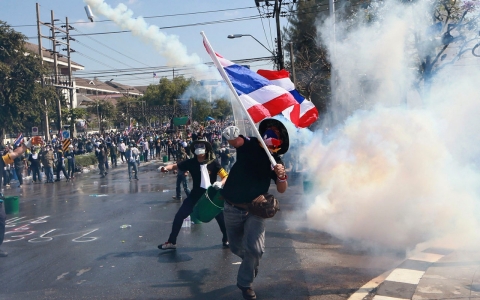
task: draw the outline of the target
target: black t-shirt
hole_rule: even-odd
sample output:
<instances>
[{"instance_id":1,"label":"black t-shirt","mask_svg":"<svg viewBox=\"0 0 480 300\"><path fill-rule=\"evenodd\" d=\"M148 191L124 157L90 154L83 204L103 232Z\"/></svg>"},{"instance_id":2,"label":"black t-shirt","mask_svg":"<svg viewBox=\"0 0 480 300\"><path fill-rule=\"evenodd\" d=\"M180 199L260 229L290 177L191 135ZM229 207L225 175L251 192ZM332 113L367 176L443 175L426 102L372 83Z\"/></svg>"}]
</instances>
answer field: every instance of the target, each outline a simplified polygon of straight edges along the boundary
<instances>
[{"instance_id":1,"label":"black t-shirt","mask_svg":"<svg viewBox=\"0 0 480 300\"><path fill-rule=\"evenodd\" d=\"M179 170L184 171L189 171L192 177L193 181L193 188L191 192L190 196L192 200L197 201L201 196L205 194L206 190L200 187L201 181L200 163L198 161L196 157L189 159L179 163L177 166ZM212 184L216 181L217 175L221 168L220 164L215 160L214 160L206 166L209 173L210 183Z\"/></svg>"},{"instance_id":2,"label":"black t-shirt","mask_svg":"<svg viewBox=\"0 0 480 300\"><path fill-rule=\"evenodd\" d=\"M253 137L248 138L241 136L244 140L244 144L240 147L236 149L237 153L237 160L230 171L228 178L220 194L233 203L249 203L262 194L267 193L272 179L276 180L277 176L273 170L269 159L265 151L260 145L257 138ZM279 157L275 157L277 163L283 163Z\"/></svg>"}]
</instances>

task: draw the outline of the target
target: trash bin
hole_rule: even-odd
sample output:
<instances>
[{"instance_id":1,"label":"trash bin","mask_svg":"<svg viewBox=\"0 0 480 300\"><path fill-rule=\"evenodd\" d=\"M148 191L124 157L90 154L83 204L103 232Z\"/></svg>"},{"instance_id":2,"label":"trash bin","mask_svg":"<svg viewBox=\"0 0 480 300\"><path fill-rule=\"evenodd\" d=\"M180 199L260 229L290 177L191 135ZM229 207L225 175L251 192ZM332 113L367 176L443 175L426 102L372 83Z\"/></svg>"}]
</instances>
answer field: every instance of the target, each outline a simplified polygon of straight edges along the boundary
<instances>
[{"instance_id":1,"label":"trash bin","mask_svg":"<svg viewBox=\"0 0 480 300\"><path fill-rule=\"evenodd\" d=\"M142 153L140 156L140 161L144 161L144 156Z\"/></svg>"},{"instance_id":2,"label":"trash bin","mask_svg":"<svg viewBox=\"0 0 480 300\"><path fill-rule=\"evenodd\" d=\"M164 156L163 157L163 161L164 163L168 162L168 156L166 155Z\"/></svg>"},{"instance_id":3,"label":"trash bin","mask_svg":"<svg viewBox=\"0 0 480 300\"><path fill-rule=\"evenodd\" d=\"M17 196L6 196L4 202L5 206L5 210L6 214L15 214L19 212L19 197Z\"/></svg>"}]
</instances>

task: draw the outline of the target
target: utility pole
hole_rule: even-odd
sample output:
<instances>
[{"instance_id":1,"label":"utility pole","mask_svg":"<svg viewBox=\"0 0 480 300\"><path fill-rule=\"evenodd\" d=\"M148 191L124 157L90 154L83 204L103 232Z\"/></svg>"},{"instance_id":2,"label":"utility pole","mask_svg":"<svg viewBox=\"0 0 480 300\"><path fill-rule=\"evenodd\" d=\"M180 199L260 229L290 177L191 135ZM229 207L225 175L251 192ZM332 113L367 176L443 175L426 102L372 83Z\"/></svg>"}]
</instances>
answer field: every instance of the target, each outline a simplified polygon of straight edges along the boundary
<instances>
[{"instance_id":1,"label":"utility pole","mask_svg":"<svg viewBox=\"0 0 480 300\"><path fill-rule=\"evenodd\" d=\"M70 46L70 28L68 20L68 17L66 17L66 27L65 25L66 31L67 50L68 58L68 72L69 84L70 90L69 88L70 107L71 111L70 122L70 136L73 138L75 135L75 121L73 111L73 83L72 79L71 58L71 51L72 53Z\"/></svg>"},{"instance_id":2,"label":"utility pole","mask_svg":"<svg viewBox=\"0 0 480 300\"><path fill-rule=\"evenodd\" d=\"M277 50L276 61L278 70L280 70L284 69L284 61L281 36L280 22L281 12L282 0L275 0L272 17L274 17L276 21L277 39L276 37L277 46ZM258 8L260 6L260 2L265 2L265 6L271 6L271 5L268 0L255 0L255 3ZM293 3L296 3L297 0L293 0ZM267 17L271 17L268 14Z\"/></svg>"},{"instance_id":3,"label":"utility pole","mask_svg":"<svg viewBox=\"0 0 480 300\"><path fill-rule=\"evenodd\" d=\"M45 84L53 86L57 89L58 99L57 104L58 126L59 134L63 128L62 124L61 97L66 97L66 94L64 90L68 89L69 91L68 95L70 99L70 108L73 109L73 82L72 77L71 54L74 50L70 48L70 40L74 40L70 35L69 31L74 28L68 25L68 18L66 18L66 25L61 25L67 30L64 30L55 26L55 22L60 20L54 18L54 11L51 9L51 23L45 23L40 21L40 16L39 3L36 4L37 14L37 25L39 49L39 53L42 66L44 63L42 49L42 38L49 39L52 43L52 49L48 51L53 55L53 78L47 83L45 82L45 78L42 78L42 88ZM66 45L66 49L61 49L68 52L68 79L59 79L58 59L59 55L56 46L62 44ZM50 140L49 131L47 101L45 98L45 105L46 109L45 116L46 141ZM40 25L48 26L51 32L50 36L44 36L41 34ZM74 122L74 118L71 118L71 122L70 129L72 138L75 131ZM61 38L67 41L65 42L57 40L56 33L62 33L67 36Z\"/></svg>"},{"instance_id":4,"label":"utility pole","mask_svg":"<svg viewBox=\"0 0 480 300\"><path fill-rule=\"evenodd\" d=\"M294 87L296 88L297 86L296 76L295 67L293 51L293 43L291 42L289 43L290 49L290 58L292 71Z\"/></svg>"},{"instance_id":5,"label":"utility pole","mask_svg":"<svg viewBox=\"0 0 480 300\"><path fill-rule=\"evenodd\" d=\"M52 47L52 51L54 59L54 85L58 85L57 62L57 55L56 46L57 42L55 37L56 33L55 21L54 16L54 12L55 11L51 10L51 38L53 46ZM59 134L63 127L62 124L61 101L61 98L62 94L61 91L57 101L58 117L58 128Z\"/></svg>"},{"instance_id":6,"label":"utility pole","mask_svg":"<svg viewBox=\"0 0 480 300\"><path fill-rule=\"evenodd\" d=\"M41 33L40 24L41 24L39 16L40 15L39 10L39 5L37 2L36 5L37 27L38 39L39 55L41 60L41 64L43 67L43 59L42 44L41 37L42 37ZM45 97L44 99L44 106L45 104L44 111L44 129L45 141L49 141L50 140L49 129L48 108L47 101ZM44 87L44 79L42 74L41 82L42 90Z\"/></svg>"},{"instance_id":7,"label":"utility pole","mask_svg":"<svg viewBox=\"0 0 480 300\"><path fill-rule=\"evenodd\" d=\"M280 16L282 0L275 0L274 11L274 15L276 20L277 38L277 51L278 69L280 70L284 69L284 61L283 54L281 37L280 24Z\"/></svg>"}]
</instances>

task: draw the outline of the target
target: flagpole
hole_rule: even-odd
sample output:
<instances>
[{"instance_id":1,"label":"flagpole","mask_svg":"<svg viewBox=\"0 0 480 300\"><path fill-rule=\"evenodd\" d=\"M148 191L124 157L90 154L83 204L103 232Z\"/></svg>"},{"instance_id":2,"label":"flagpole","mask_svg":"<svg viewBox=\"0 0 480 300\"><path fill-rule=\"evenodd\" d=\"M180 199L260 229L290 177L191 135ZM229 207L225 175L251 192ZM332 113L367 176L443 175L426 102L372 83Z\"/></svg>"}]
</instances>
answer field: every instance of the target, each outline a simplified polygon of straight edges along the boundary
<instances>
[{"instance_id":1,"label":"flagpole","mask_svg":"<svg viewBox=\"0 0 480 300\"><path fill-rule=\"evenodd\" d=\"M202 31L200 33L203 37L206 47L208 47L208 51L211 53L211 57L222 77L229 87L233 94L236 100L237 100L248 119L251 124L255 124L252 119L250 115L243 104L231 82L228 77L228 76L218 60L213 49L208 40L204 32ZM255 135L261 144L265 151L273 167L277 164L277 163L268 149L266 145L257 128L253 125L253 131Z\"/></svg>"}]
</instances>

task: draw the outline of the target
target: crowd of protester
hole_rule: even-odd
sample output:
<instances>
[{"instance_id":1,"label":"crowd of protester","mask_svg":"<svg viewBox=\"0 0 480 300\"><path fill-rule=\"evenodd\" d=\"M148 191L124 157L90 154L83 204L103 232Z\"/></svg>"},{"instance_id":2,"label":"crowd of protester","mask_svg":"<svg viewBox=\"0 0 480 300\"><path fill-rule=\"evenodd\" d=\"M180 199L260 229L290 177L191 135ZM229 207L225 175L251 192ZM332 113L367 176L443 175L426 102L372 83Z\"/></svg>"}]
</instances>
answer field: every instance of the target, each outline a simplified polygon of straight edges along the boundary
<instances>
[{"instance_id":1,"label":"crowd of protester","mask_svg":"<svg viewBox=\"0 0 480 300\"><path fill-rule=\"evenodd\" d=\"M110 168L116 167L120 164L129 164L129 178L133 178L130 169L134 172L134 179L138 179L137 175L139 163L153 160L172 161L176 162L192 155L190 148L192 142L199 139L203 139L210 142L219 162L227 172L234 163L234 154L222 134L222 130L228 126L232 125L232 122L209 122L204 124L194 123L174 130L166 126L156 128L144 127L133 128L129 131L108 131L100 133L82 133L72 139L67 151L63 149L63 141L55 136L49 141L43 145L34 147L16 159L13 164L6 165L3 171L4 180L1 188L20 187L24 184L24 179L36 183L54 183L64 179L68 181L75 178L75 173L82 172L82 166L76 164L76 156L94 153L98 163L98 170L101 177L106 177ZM15 146L10 143L0 148L0 154L5 154L14 150Z\"/></svg>"}]
</instances>

